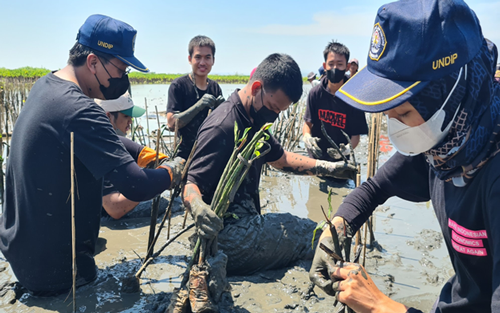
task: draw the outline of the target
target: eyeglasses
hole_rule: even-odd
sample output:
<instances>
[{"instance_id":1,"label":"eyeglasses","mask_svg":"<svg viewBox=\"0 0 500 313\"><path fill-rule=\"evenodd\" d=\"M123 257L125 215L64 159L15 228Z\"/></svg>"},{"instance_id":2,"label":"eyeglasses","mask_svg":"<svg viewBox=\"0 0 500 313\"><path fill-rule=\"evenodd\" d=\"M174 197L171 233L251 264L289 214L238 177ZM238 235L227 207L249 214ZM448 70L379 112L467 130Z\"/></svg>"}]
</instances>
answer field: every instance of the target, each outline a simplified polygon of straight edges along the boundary
<instances>
[{"instance_id":1,"label":"eyeglasses","mask_svg":"<svg viewBox=\"0 0 500 313\"><path fill-rule=\"evenodd\" d=\"M102 58L107 61L107 63L111 64L112 65L116 68L122 73L122 77L129 74L131 70L131 68L127 68L125 71L120 68L114 64L108 59L106 58ZM107 72L106 66L105 68L104 64L100 58L99 56L99 59L103 65ZM108 74L109 76L109 71Z\"/></svg>"}]
</instances>

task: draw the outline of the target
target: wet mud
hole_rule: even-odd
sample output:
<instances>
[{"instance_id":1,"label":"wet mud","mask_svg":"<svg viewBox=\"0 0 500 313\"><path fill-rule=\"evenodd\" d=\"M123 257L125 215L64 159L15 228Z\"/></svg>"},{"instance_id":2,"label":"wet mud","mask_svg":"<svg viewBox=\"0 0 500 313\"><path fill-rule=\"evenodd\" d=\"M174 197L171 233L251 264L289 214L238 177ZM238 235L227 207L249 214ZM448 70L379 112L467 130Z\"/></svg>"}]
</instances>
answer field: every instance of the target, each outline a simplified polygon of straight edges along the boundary
<instances>
[{"instance_id":1,"label":"wet mud","mask_svg":"<svg viewBox=\"0 0 500 313\"><path fill-rule=\"evenodd\" d=\"M188 238L194 231L188 231L167 247L142 275L137 293L133 291L134 283L130 284L130 278L138 270L145 255L149 228L149 217L137 217L133 216L120 220L106 220L102 222L95 259L100 272L96 281L77 290L77 312L164 312L169 303L172 292L179 286L191 255ZM367 250L365 267L379 288L393 299L429 312L442 286L453 273L432 206L428 203L412 203L396 198L392 198L374 212L374 231L376 242ZM223 294L219 308L219 312L333 312L334 299L317 288L311 288L308 276L311 261L300 261L286 268L260 272L252 275L227 277L232 290ZM286 212L318 222L323 219L320 207L328 208L327 196L328 189L332 188L332 203L334 210L354 186L352 182L339 184L315 177L300 177L272 171L264 177L260 187L262 208L263 212ZM0 253L0 312L72 312L72 295L47 298L36 298L25 292L15 281L15 277L4 257ZM171 236L181 230L184 215L181 201L176 201L172 219ZM365 135L356 156L362 162L367 159L360 151L365 151L366 139ZM156 246L158 250L167 240L167 232L164 228ZM379 158L381 163L386 160L393 151L385 144L386 153ZM187 225L192 224L192 218L188 217Z\"/></svg>"}]
</instances>

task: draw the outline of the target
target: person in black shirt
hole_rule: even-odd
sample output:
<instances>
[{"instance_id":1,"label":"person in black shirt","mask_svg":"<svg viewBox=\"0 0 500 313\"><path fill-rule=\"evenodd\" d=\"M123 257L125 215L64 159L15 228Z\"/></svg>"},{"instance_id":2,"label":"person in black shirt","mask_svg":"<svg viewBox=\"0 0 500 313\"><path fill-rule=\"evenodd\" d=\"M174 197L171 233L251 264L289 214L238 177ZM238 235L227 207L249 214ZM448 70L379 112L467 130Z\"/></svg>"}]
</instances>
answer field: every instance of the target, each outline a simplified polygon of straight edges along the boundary
<instances>
[{"instance_id":1,"label":"person in black shirt","mask_svg":"<svg viewBox=\"0 0 500 313\"><path fill-rule=\"evenodd\" d=\"M213 109L223 102L222 91L219 85L214 81L207 78L215 61L215 44L211 39L205 36L196 36L190 41L188 49L189 54L188 60L192 67L192 73L178 78L173 81L169 87L167 107L167 123L170 130L174 131L176 122L182 140L177 155L185 159L188 158L195 141L196 134L200 126L207 116L210 109Z\"/></svg>"},{"instance_id":2,"label":"person in black shirt","mask_svg":"<svg viewBox=\"0 0 500 313\"><path fill-rule=\"evenodd\" d=\"M335 163L313 159L283 150L278 141L271 135L268 140L271 149L269 153L252 164L246 177L237 192L228 210L229 213L236 215L238 219L231 217L221 220L210 209L209 205L225 166L229 159L234 147L234 126L236 121L240 130L250 127L249 139L266 123L274 121L280 112L286 110L290 104L298 101L302 94L302 80L299 67L290 56L282 54L271 54L260 64L248 84L242 90L237 90L207 118L200 128L197 138L198 142L188 173L188 181L183 194L185 205L192 214L196 224L198 235L214 243L218 233L218 244L228 257L227 270L228 274L244 274L266 269L284 267L297 259L312 258L311 241L312 233L316 225L313 221L295 217L289 214L261 214L259 195L259 183L262 166L266 163L283 171L305 175L322 174L341 178L350 177L356 170L343 162Z\"/></svg>"},{"instance_id":3,"label":"person in black shirt","mask_svg":"<svg viewBox=\"0 0 500 313\"><path fill-rule=\"evenodd\" d=\"M156 151L148 147L136 143L124 137L130 128L132 117L140 117L145 113L145 109L135 106L129 93L128 92L114 100L105 100L95 99L95 102L103 108L119 138L126 149L140 168L153 168L156 158ZM131 212L140 202L130 200L120 193L112 183L105 177L103 183L103 204L102 217L111 217L115 219L119 219ZM159 164L168 159L167 155L162 153L158 153ZM160 213L163 208L160 206Z\"/></svg>"},{"instance_id":4,"label":"person in black shirt","mask_svg":"<svg viewBox=\"0 0 500 313\"><path fill-rule=\"evenodd\" d=\"M324 135L320 126L323 124L327 133L336 144L340 147L343 154L349 156L350 149L354 149L358 145L361 134L368 134L368 129L365 114L361 111L351 107L337 97L336 92L347 80L345 72L348 68L349 51L347 47L338 42L332 41L326 47L323 53L325 61L323 66L327 74L321 80L319 85L311 89L308 96L306 110L304 117L303 135L303 139L310 157L322 160L333 161L338 161L342 159L337 150L333 148ZM348 145L348 140L342 132L343 130L350 138L352 147Z\"/></svg>"},{"instance_id":5,"label":"person in black shirt","mask_svg":"<svg viewBox=\"0 0 500 313\"><path fill-rule=\"evenodd\" d=\"M384 5L378 11L372 33L367 65L338 90L338 96L352 106L368 112L384 112L387 117L387 132L392 144L398 151L379 170L373 178L369 179L345 198L332 221L342 244L346 236L352 236L370 216L376 207L394 195L409 201L422 202L431 200L455 273L444 285L430 313L447 312L500 312L500 209L500 86L493 81L492 76L497 59L497 50L494 44L483 37L478 19L464 1L419 0L394 2ZM361 265L350 263L336 264L322 250L317 248L310 272L311 280L325 291L358 312L422 312L391 300L379 290ZM332 249L333 245L330 231L325 229L319 241Z\"/></svg>"},{"instance_id":6,"label":"person in black shirt","mask_svg":"<svg viewBox=\"0 0 500 313\"><path fill-rule=\"evenodd\" d=\"M70 133L74 132L76 191L75 207L77 286L91 282L98 276L94 258L95 246L99 231L102 199L103 176L107 176L120 192L133 201L150 199L180 180L182 166L165 165L158 169L141 169L126 150L113 129L103 109L96 104L93 99L116 99L127 91L129 84L127 70L129 66L141 71L149 71L133 54L136 31L130 25L103 15L91 15L79 30L76 43L70 51L68 65L62 69L48 74L35 83L14 127L6 173L6 189L4 211L0 218L0 249L10 264L20 284L35 294L41 296L49 296L67 292L72 286L72 253L70 184Z\"/></svg>"}]
</instances>

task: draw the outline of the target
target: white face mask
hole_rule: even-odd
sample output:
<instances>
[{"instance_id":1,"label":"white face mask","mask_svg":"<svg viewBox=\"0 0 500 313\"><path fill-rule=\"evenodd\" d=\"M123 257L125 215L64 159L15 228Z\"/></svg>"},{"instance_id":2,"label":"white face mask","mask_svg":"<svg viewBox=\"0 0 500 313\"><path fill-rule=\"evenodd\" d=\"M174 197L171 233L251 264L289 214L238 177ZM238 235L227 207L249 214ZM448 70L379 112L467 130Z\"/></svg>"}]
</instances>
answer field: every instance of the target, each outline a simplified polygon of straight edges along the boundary
<instances>
[{"instance_id":1,"label":"white face mask","mask_svg":"<svg viewBox=\"0 0 500 313\"><path fill-rule=\"evenodd\" d=\"M456 82L445 101L439 110L435 112L431 118L419 126L411 127L394 118L387 118L388 136L394 147L402 154L408 156L414 156L427 151L431 149L443 140L447 135L460 108L460 103L453 117L445 129L441 130L445 119L446 113L443 109L453 93L461 77L464 68L461 68ZM467 77L467 66L465 66L465 80Z\"/></svg>"}]
</instances>

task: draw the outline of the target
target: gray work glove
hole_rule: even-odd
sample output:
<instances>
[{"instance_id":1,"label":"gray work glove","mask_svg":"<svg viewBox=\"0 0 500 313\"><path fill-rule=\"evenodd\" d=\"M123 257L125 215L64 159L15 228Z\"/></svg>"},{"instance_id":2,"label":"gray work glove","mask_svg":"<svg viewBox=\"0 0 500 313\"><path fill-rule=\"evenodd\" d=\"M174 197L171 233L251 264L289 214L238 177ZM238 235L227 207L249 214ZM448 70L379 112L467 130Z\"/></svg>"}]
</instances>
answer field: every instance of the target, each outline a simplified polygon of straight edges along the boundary
<instances>
[{"instance_id":1,"label":"gray work glove","mask_svg":"<svg viewBox=\"0 0 500 313\"><path fill-rule=\"evenodd\" d=\"M216 98L212 95L207 93L205 94L204 94L198 102L196 102L194 106L197 106L203 108L214 108L216 102Z\"/></svg>"},{"instance_id":2,"label":"gray work glove","mask_svg":"<svg viewBox=\"0 0 500 313\"><path fill-rule=\"evenodd\" d=\"M213 109L217 108L221 103L222 103L226 101L224 97L221 95L217 97L214 103L214 106L210 108Z\"/></svg>"},{"instance_id":3,"label":"gray work glove","mask_svg":"<svg viewBox=\"0 0 500 313\"><path fill-rule=\"evenodd\" d=\"M331 237L324 237L318 244L316 248L314 257L311 266L309 273L309 277L312 283L319 287L326 293L331 296L335 296L336 289L335 291L332 286L334 282L331 279L331 275L333 272L335 265L335 261L321 249L320 250L319 244L321 243L328 247L330 250L335 251L333 246L333 242Z\"/></svg>"},{"instance_id":4,"label":"gray work glove","mask_svg":"<svg viewBox=\"0 0 500 313\"><path fill-rule=\"evenodd\" d=\"M319 176L326 176L333 177L339 179L350 179L355 180L357 172L357 168L352 164L343 162L345 161L332 162L320 160L316 160L316 174Z\"/></svg>"},{"instance_id":5,"label":"gray work glove","mask_svg":"<svg viewBox=\"0 0 500 313\"><path fill-rule=\"evenodd\" d=\"M211 209L209 205L208 205L199 198L195 198L190 204L191 208L191 213L194 220L198 235L202 238L207 240L211 240L215 238L219 232L219 231L223 229L223 222Z\"/></svg>"},{"instance_id":6,"label":"gray work glove","mask_svg":"<svg viewBox=\"0 0 500 313\"><path fill-rule=\"evenodd\" d=\"M185 162L184 158L178 157L177 157L172 160L168 161L163 161L158 167L158 168L162 168L167 170L168 171L170 175L171 181L170 189L171 189L180 184L182 177L182 173L184 168Z\"/></svg>"},{"instance_id":7,"label":"gray work glove","mask_svg":"<svg viewBox=\"0 0 500 313\"><path fill-rule=\"evenodd\" d=\"M331 276L333 272L335 265L338 261L335 260L320 248L320 243L324 245L343 259L350 259L346 254L350 255L350 249L352 237L352 230L344 221L343 224L337 226L335 230L338 238L339 250L336 251L332 236L328 236L321 239L316 248L315 253L309 274L310 280L328 294L334 296L337 291L339 283L336 281L332 281ZM329 230L325 230L325 232L330 232ZM348 251L346 251L346 247L348 247Z\"/></svg>"},{"instance_id":8,"label":"gray work glove","mask_svg":"<svg viewBox=\"0 0 500 313\"><path fill-rule=\"evenodd\" d=\"M328 155L332 158L336 160L342 159L342 156L340 155L338 150L333 148L328 148L327 151ZM351 148L350 144L344 145L342 142L339 146L340 152L345 156L349 156L351 152Z\"/></svg>"},{"instance_id":9,"label":"gray work glove","mask_svg":"<svg viewBox=\"0 0 500 313\"><path fill-rule=\"evenodd\" d=\"M322 157L322 151L320 147L319 148L318 143L320 139L316 137L312 137L310 133L306 133L303 137L303 141L307 149L310 150L314 157L318 159Z\"/></svg>"}]
</instances>

